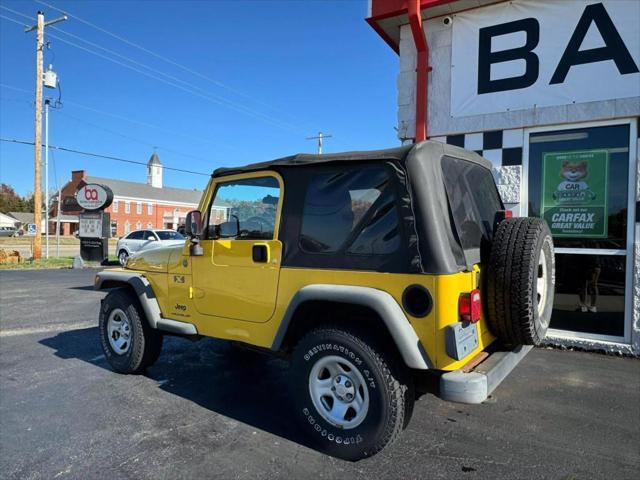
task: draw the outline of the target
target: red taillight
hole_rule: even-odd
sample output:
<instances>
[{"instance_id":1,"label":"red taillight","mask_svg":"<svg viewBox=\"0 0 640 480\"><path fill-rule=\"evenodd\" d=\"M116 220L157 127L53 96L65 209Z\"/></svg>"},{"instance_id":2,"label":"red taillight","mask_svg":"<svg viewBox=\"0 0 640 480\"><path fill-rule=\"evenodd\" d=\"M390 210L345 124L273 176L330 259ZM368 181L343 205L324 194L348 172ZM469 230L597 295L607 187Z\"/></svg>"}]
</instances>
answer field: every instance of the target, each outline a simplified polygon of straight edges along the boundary
<instances>
[{"instance_id":1,"label":"red taillight","mask_svg":"<svg viewBox=\"0 0 640 480\"><path fill-rule=\"evenodd\" d=\"M479 289L476 289L468 293L464 293L460 295L458 304L459 310L459 316L461 321L475 323L479 321L481 314L481 302Z\"/></svg>"},{"instance_id":2,"label":"red taillight","mask_svg":"<svg viewBox=\"0 0 640 480\"><path fill-rule=\"evenodd\" d=\"M514 217L513 216L513 212L510 210L505 210L504 215L505 219Z\"/></svg>"}]
</instances>

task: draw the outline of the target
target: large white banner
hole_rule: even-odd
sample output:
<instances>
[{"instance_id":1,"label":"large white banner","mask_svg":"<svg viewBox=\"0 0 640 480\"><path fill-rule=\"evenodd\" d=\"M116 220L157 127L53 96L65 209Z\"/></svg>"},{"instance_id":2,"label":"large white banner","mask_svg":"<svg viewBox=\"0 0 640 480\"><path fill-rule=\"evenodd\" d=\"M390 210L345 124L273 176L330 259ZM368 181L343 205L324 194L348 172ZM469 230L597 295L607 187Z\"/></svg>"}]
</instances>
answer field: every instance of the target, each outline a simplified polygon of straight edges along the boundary
<instances>
[{"instance_id":1,"label":"large white banner","mask_svg":"<svg viewBox=\"0 0 640 480\"><path fill-rule=\"evenodd\" d=\"M455 15L453 22L451 100L451 115L457 117L557 105L640 96L640 0L515 0L472 10Z\"/></svg>"}]
</instances>

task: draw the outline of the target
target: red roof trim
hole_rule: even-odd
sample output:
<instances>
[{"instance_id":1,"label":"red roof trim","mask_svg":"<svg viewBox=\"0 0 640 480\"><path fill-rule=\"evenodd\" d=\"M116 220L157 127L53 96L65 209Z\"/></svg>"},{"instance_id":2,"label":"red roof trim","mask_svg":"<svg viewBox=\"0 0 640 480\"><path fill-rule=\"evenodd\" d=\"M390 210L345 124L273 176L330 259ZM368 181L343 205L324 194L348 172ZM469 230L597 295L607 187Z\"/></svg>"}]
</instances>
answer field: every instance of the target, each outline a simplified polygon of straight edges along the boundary
<instances>
[{"instance_id":1,"label":"red roof trim","mask_svg":"<svg viewBox=\"0 0 640 480\"><path fill-rule=\"evenodd\" d=\"M408 5L407 0L370 0L371 4L371 16L365 19L367 22L396 53L399 53L399 46L384 30L378 22L383 19L404 15L408 15ZM447 4L459 2L461 0L420 0L420 7L421 11L427 9ZM467 8L460 10L460 12L477 8L477 6L470 6ZM497 0L497 3L508 0Z\"/></svg>"},{"instance_id":2,"label":"red roof trim","mask_svg":"<svg viewBox=\"0 0 640 480\"><path fill-rule=\"evenodd\" d=\"M408 14L408 7L407 0L371 0L371 16L365 19L367 22L394 51L399 55L399 46L384 30L378 22L383 19ZM420 10L424 9L458 1L459 0L420 0Z\"/></svg>"},{"instance_id":3,"label":"red roof trim","mask_svg":"<svg viewBox=\"0 0 640 480\"><path fill-rule=\"evenodd\" d=\"M371 18L385 18L407 13L408 11L407 0L371 0ZM420 0L420 8L425 9L459 1L460 0Z\"/></svg>"},{"instance_id":4,"label":"red roof trim","mask_svg":"<svg viewBox=\"0 0 640 480\"><path fill-rule=\"evenodd\" d=\"M399 46L393 40L380 26L377 22L380 18L369 17L371 18L366 18L367 23L371 26L386 43L399 55Z\"/></svg>"}]
</instances>

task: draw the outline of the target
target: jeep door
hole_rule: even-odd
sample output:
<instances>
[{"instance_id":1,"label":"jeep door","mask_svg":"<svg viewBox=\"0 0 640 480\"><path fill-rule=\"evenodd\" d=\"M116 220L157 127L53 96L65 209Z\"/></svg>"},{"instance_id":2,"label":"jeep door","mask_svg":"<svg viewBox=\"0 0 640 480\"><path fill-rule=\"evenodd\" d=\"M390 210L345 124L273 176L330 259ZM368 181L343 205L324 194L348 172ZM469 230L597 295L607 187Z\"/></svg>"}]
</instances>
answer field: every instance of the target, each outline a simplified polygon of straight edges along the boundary
<instances>
[{"instance_id":1,"label":"jeep door","mask_svg":"<svg viewBox=\"0 0 640 480\"><path fill-rule=\"evenodd\" d=\"M193 292L196 309L201 314L253 322L267 322L274 312L277 295L282 245L277 239L282 199L282 178L275 173L261 172L250 174L223 177L216 183L213 198L207 210L204 230L201 242L204 252L204 256L192 257Z\"/></svg>"}]
</instances>

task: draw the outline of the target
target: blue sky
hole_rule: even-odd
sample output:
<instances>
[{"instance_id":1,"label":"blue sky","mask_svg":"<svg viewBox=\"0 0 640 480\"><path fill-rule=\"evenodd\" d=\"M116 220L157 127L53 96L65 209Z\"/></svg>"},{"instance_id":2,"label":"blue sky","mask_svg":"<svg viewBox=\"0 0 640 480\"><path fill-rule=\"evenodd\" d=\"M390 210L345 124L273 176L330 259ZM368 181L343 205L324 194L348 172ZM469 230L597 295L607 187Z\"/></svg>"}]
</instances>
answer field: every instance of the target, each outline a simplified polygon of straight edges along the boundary
<instances>
[{"instance_id":1,"label":"blue sky","mask_svg":"<svg viewBox=\"0 0 640 480\"><path fill-rule=\"evenodd\" d=\"M76 16L45 32L52 49L45 51L45 66L52 62L61 82L63 108L50 113L50 144L146 162L155 147L165 166L210 173L214 168L266 160L295 152L315 152L316 144L304 138L321 131L334 135L325 142L324 152L390 147L398 144L395 134L397 56L366 23L367 1L67 1L45 0L49 4ZM21 26L0 17L0 137L33 140L34 33L25 34ZM91 175L145 182L145 167L55 151L50 164L50 186L68 181L72 169L86 169ZM33 190L33 147L0 142L0 178L22 195ZM61 13L33 0L0 0L0 15L26 24L31 22L7 8L34 18L40 8L48 21ZM165 185L202 189L208 178L165 170ZM154 53L148 53L87 24L83 20ZM108 57L131 67L127 68L102 57ZM44 90L54 98L58 93Z\"/></svg>"}]
</instances>

